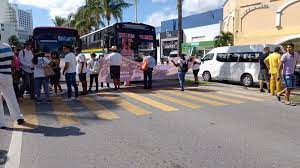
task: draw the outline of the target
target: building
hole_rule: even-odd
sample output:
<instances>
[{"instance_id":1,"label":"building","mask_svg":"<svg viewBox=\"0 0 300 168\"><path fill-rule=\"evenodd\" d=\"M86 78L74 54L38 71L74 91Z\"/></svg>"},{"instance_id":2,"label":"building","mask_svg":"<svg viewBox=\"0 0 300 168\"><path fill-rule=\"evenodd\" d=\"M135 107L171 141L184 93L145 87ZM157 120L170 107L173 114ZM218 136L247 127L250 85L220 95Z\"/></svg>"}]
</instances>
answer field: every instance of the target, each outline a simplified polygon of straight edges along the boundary
<instances>
[{"instance_id":1,"label":"building","mask_svg":"<svg viewBox=\"0 0 300 168\"><path fill-rule=\"evenodd\" d=\"M268 43L273 44L284 44L288 42L292 42L296 44L296 49L300 51L300 23L299 21L300 15L299 11L300 7L300 0L227 0L224 5L224 12L223 23L222 27L224 31L228 31L234 33L234 41L235 45L244 44L264 44Z\"/></svg>"},{"instance_id":2,"label":"building","mask_svg":"<svg viewBox=\"0 0 300 168\"><path fill-rule=\"evenodd\" d=\"M32 34L33 28L32 10L23 10L19 8L16 4L10 4L9 5L8 0L1 0L0 3L1 8L0 13L0 32L2 36L4 42L8 42L9 37L13 35L15 35L19 38L20 42L24 42L30 38L28 37Z\"/></svg>"},{"instance_id":3,"label":"building","mask_svg":"<svg viewBox=\"0 0 300 168\"><path fill-rule=\"evenodd\" d=\"M194 54L202 56L214 47L214 38L220 33L221 25L223 17L223 9L218 9L207 12L189 16L183 18L183 43L182 45L183 49L183 53L190 55L194 55ZM172 20L168 20L161 23L160 44L160 48L161 56L167 56L173 51L177 51L178 39L178 22L177 18Z\"/></svg>"},{"instance_id":4,"label":"building","mask_svg":"<svg viewBox=\"0 0 300 168\"><path fill-rule=\"evenodd\" d=\"M18 8L19 7L15 4L11 4L12 11L15 12L16 19L17 23L17 27L18 37L21 42L24 42L28 40L30 35L32 34L33 28L33 23L32 10L25 10Z\"/></svg>"},{"instance_id":5,"label":"building","mask_svg":"<svg viewBox=\"0 0 300 168\"><path fill-rule=\"evenodd\" d=\"M0 13L0 31L2 39L4 42L8 43L8 41L9 37L13 35L17 35L17 22L15 13L12 9L7 0L1 0L0 3L1 8Z\"/></svg>"}]
</instances>

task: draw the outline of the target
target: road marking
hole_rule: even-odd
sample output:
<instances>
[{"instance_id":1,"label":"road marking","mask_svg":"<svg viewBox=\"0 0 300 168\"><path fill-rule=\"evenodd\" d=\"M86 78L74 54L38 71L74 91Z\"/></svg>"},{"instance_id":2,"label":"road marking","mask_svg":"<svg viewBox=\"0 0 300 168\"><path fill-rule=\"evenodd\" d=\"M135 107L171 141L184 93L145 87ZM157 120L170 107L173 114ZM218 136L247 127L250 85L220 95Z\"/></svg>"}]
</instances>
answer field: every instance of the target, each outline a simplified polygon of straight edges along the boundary
<instances>
[{"instance_id":1,"label":"road marking","mask_svg":"<svg viewBox=\"0 0 300 168\"><path fill-rule=\"evenodd\" d=\"M219 91L216 93L228 96L240 98L254 101L263 101L263 100L258 98L247 96L230 93L226 92Z\"/></svg>"},{"instance_id":2,"label":"road marking","mask_svg":"<svg viewBox=\"0 0 300 168\"><path fill-rule=\"evenodd\" d=\"M108 120L119 119L120 117L115 113L111 111L107 108L93 99L94 98L88 97L80 97L80 100L81 104L85 105L86 107L87 108L92 112L99 118L104 120Z\"/></svg>"},{"instance_id":3,"label":"road marking","mask_svg":"<svg viewBox=\"0 0 300 168\"><path fill-rule=\"evenodd\" d=\"M144 103L154 107L163 111L169 112L173 111L177 111L178 109L165 104L161 103L157 101L155 101L149 98L133 93L126 92L126 93L124 92L123 94L129 97Z\"/></svg>"},{"instance_id":4,"label":"road marking","mask_svg":"<svg viewBox=\"0 0 300 168\"><path fill-rule=\"evenodd\" d=\"M229 104L227 104L211 100L196 96L188 95L178 91L166 91L162 90L162 92L168 93L179 97L182 97L196 101L207 104L214 106L225 106Z\"/></svg>"},{"instance_id":5,"label":"road marking","mask_svg":"<svg viewBox=\"0 0 300 168\"><path fill-rule=\"evenodd\" d=\"M259 98L263 98L267 95L264 95L261 93L257 91L258 92L252 92L252 90L250 94L250 92L241 91L237 90L232 90L229 92L235 92L235 93L247 95Z\"/></svg>"},{"instance_id":6,"label":"road marking","mask_svg":"<svg viewBox=\"0 0 300 168\"><path fill-rule=\"evenodd\" d=\"M112 100L118 101L117 102L117 104L123 108L131 113L132 113L137 116L148 115L153 113L151 112L146 110L127 101L122 98L118 97L120 98L114 97L107 97L103 99Z\"/></svg>"},{"instance_id":7,"label":"road marking","mask_svg":"<svg viewBox=\"0 0 300 168\"><path fill-rule=\"evenodd\" d=\"M157 93L153 93L155 94L150 94L151 96L167 101L175 103L183 106L186 107L190 108L195 109L201 108L201 106L197 104L190 103L190 102L178 99L176 99L176 98L161 94Z\"/></svg>"},{"instance_id":8,"label":"road marking","mask_svg":"<svg viewBox=\"0 0 300 168\"><path fill-rule=\"evenodd\" d=\"M234 104L238 104L245 103L239 100L228 98L219 96L213 95L213 92L210 94L202 92L194 91L186 91L189 93L195 95L206 97L214 99L219 100L226 102L232 103Z\"/></svg>"},{"instance_id":9,"label":"road marking","mask_svg":"<svg viewBox=\"0 0 300 168\"><path fill-rule=\"evenodd\" d=\"M21 110L24 114L24 118L26 122L32 124L33 126L31 127L37 127L39 123L38 117L36 111L36 107L35 102L30 100L24 99L22 103L20 104Z\"/></svg>"},{"instance_id":10,"label":"road marking","mask_svg":"<svg viewBox=\"0 0 300 168\"><path fill-rule=\"evenodd\" d=\"M20 166L21 153L22 147L22 140L23 132L21 131L13 131L12 134L11 140L8 153L7 156L8 159L5 165L5 168L19 168ZM16 123L14 126L16 128L18 127Z\"/></svg>"},{"instance_id":11,"label":"road marking","mask_svg":"<svg viewBox=\"0 0 300 168\"><path fill-rule=\"evenodd\" d=\"M60 125L66 126L67 125L73 125L80 124L80 120L75 117L75 114L70 107L66 104L64 104L62 98L58 97L54 97L52 98L53 104L54 114L55 114Z\"/></svg>"}]
</instances>

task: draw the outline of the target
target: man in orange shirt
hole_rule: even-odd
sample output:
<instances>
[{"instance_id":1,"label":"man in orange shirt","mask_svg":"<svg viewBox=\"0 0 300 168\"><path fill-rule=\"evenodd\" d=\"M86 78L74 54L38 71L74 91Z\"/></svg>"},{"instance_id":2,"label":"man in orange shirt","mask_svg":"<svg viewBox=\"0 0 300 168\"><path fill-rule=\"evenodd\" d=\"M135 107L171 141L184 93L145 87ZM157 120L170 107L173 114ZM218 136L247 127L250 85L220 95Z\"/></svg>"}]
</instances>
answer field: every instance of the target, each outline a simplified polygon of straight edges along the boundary
<instances>
[{"instance_id":1,"label":"man in orange shirt","mask_svg":"<svg viewBox=\"0 0 300 168\"><path fill-rule=\"evenodd\" d=\"M281 49L280 47L276 47L274 51L274 53L270 54L264 61L264 62L269 70L269 74L271 75L270 80L270 91L273 97L274 95L275 97L275 87L276 89L276 93L281 91L281 82L280 78L278 78L279 73L278 75L281 56L280 51L281 53Z\"/></svg>"}]
</instances>

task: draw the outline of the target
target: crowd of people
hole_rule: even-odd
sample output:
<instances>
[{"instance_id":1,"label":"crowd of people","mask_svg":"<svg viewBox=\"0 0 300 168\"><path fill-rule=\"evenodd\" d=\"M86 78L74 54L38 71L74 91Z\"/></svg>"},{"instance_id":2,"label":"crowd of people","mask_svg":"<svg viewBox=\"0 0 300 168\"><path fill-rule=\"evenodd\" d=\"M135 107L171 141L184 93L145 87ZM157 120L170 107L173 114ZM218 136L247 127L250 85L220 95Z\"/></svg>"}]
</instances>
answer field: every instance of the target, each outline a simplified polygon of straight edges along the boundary
<instances>
[{"instance_id":1,"label":"crowd of people","mask_svg":"<svg viewBox=\"0 0 300 168\"><path fill-rule=\"evenodd\" d=\"M264 52L259 56L260 68L259 78L260 82L260 92L265 92L263 86L265 81L267 86L268 91L272 96L276 96L279 102L284 94L285 99L282 102L287 105L295 106L297 104L290 102L290 95L292 90L296 88L296 80L295 71L298 59L300 61L300 55L295 51L295 47L293 43L289 43L286 48L286 51L283 55L280 47L276 47L273 53L270 53L270 49L268 47L264 48ZM285 89L282 90L282 79L285 84Z\"/></svg>"}]
</instances>

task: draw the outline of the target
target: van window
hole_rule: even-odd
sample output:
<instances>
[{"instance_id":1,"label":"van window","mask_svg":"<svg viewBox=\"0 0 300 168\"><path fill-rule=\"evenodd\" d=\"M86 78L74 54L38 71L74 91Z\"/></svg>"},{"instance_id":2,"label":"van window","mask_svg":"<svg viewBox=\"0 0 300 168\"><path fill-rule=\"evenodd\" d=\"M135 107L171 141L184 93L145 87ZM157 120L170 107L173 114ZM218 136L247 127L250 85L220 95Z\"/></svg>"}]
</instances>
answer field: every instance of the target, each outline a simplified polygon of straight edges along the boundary
<instances>
[{"instance_id":1,"label":"van window","mask_svg":"<svg viewBox=\"0 0 300 168\"><path fill-rule=\"evenodd\" d=\"M259 57L260 53L258 52L250 52L252 53L248 52L250 53L242 53L239 59L239 62L259 62Z\"/></svg>"},{"instance_id":2,"label":"van window","mask_svg":"<svg viewBox=\"0 0 300 168\"><path fill-rule=\"evenodd\" d=\"M217 56L216 60L217 58L217 61L222 62L227 62L228 53L218 53Z\"/></svg>"},{"instance_id":3,"label":"van window","mask_svg":"<svg viewBox=\"0 0 300 168\"><path fill-rule=\"evenodd\" d=\"M217 56L217 61L222 62L238 62L239 56L240 58L241 53L218 53Z\"/></svg>"},{"instance_id":4,"label":"van window","mask_svg":"<svg viewBox=\"0 0 300 168\"><path fill-rule=\"evenodd\" d=\"M214 55L214 53L210 53L212 54L207 54L203 59L202 57L202 61L208 61L213 59Z\"/></svg>"}]
</instances>

